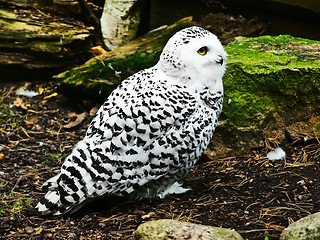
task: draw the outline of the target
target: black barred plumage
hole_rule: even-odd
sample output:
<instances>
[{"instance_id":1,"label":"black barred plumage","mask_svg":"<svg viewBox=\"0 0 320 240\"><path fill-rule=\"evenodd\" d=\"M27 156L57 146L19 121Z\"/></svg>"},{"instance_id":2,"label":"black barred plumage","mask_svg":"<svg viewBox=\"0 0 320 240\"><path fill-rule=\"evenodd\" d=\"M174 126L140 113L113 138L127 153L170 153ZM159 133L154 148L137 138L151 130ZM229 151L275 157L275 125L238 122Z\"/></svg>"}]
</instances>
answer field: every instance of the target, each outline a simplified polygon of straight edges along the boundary
<instances>
[{"instance_id":1,"label":"black barred plumage","mask_svg":"<svg viewBox=\"0 0 320 240\"><path fill-rule=\"evenodd\" d=\"M221 44L215 35L199 27L191 27L182 30L175 34L168 42L163 50L159 61L154 67L140 71L123 81L110 95L106 101L101 107L92 121L83 140L76 145L71 153L65 160L58 175L48 180L43 187L47 192L37 205L38 211L44 215L60 215L74 212L91 199L104 195L124 196L135 199L158 197L162 198L171 193L182 193L190 189L183 188L177 183L194 165L209 143L222 109L223 93L222 78L225 71L226 54Z\"/></svg>"}]
</instances>

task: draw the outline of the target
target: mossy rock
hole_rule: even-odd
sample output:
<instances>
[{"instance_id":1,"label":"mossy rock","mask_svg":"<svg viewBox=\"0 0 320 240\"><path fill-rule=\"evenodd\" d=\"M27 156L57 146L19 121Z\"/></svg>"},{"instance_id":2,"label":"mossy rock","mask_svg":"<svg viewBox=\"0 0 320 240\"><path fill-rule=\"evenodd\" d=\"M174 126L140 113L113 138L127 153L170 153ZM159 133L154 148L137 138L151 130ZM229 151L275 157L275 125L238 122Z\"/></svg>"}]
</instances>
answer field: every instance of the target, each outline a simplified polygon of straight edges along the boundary
<instances>
[{"instance_id":1,"label":"mossy rock","mask_svg":"<svg viewBox=\"0 0 320 240\"><path fill-rule=\"evenodd\" d=\"M320 104L320 42L294 37L287 35L280 36L264 36L253 38L238 37L235 41L226 46L226 50L229 54L227 70L224 77L225 97L223 112L215 139L220 145L227 146L231 149L243 150L245 148L258 146L265 136L278 137L284 129L303 121L305 132L320 134L320 122L313 124L319 120ZM226 148L221 151L226 152Z\"/></svg>"},{"instance_id":2,"label":"mossy rock","mask_svg":"<svg viewBox=\"0 0 320 240\"><path fill-rule=\"evenodd\" d=\"M281 235L280 240L303 240L320 239L320 212L319 212L307 216L291 224L286 228L284 230Z\"/></svg>"},{"instance_id":3,"label":"mossy rock","mask_svg":"<svg viewBox=\"0 0 320 240\"><path fill-rule=\"evenodd\" d=\"M226 102L231 104L225 104L225 112L228 116L228 120L236 126L251 127L259 124L265 119L266 113L275 108L284 107L288 109L303 107L307 105L316 105L320 99L320 42L300 38L296 38L288 35L280 36L265 36L254 38L247 38L239 37L225 48L229 54L228 69L224 79Z\"/></svg>"},{"instance_id":4,"label":"mossy rock","mask_svg":"<svg viewBox=\"0 0 320 240\"><path fill-rule=\"evenodd\" d=\"M163 240L167 239L178 240L183 239L216 240L222 239L235 240L243 240L239 233L233 230L217 227L213 227L204 225L196 224L174 220L168 219L163 219L155 221L151 221L141 224L135 232L133 236L133 240Z\"/></svg>"}]
</instances>

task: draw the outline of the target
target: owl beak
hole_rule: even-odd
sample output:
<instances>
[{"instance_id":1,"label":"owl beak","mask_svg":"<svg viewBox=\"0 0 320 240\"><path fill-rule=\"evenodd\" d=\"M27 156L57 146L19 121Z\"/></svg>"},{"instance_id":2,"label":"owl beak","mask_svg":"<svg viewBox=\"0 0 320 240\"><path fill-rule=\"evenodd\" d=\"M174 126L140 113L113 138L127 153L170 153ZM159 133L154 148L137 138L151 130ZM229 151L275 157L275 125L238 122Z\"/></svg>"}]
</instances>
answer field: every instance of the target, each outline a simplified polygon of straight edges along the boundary
<instances>
[{"instance_id":1,"label":"owl beak","mask_svg":"<svg viewBox=\"0 0 320 240\"><path fill-rule=\"evenodd\" d=\"M221 55L217 56L219 57L219 60L215 60L216 63L221 65L222 66L224 61L222 56Z\"/></svg>"}]
</instances>

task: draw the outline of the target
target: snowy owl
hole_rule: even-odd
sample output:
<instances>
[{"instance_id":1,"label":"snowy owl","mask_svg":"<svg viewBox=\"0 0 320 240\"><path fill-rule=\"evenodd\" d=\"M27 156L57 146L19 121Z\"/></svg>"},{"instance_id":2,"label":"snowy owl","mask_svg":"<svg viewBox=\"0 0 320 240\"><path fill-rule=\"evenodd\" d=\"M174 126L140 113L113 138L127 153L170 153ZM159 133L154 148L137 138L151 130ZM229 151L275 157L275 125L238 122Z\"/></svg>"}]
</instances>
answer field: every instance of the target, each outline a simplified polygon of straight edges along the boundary
<instances>
[{"instance_id":1,"label":"snowy owl","mask_svg":"<svg viewBox=\"0 0 320 240\"><path fill-rule=\"evenodd\" d=\"M132 199L151 198L157 197L162 198L171 193L182 193L188 190L177 183L194 165L208 145L210 141L222 109L223 97L223 89L222 78L225 72L227 55L222 45L216 36L203 28L193 26L180 31L170 38L164 48L156 65L148 69L142 70L126 79L113 91L94 117L85 135L84 139L77 143L72 152L65 160L59 173L50 179L43 186L43 190L47 192L35 208L43 215L52 215L57 216L76 211L90 200L105 195L125 196Z\"/></svg>"}]
</instances>

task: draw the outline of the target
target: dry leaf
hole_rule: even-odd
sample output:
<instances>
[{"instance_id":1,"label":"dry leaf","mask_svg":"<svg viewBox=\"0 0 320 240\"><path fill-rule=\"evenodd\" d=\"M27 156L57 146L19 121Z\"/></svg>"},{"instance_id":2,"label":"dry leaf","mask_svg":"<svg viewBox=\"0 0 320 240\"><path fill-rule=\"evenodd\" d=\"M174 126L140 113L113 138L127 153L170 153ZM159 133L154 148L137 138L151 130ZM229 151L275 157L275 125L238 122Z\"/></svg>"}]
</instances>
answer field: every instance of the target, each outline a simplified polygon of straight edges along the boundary
<instances>
[{"instance_id":1,"label":"dry leaf","mask_svg":"<svg viewBox=\"0 0 320 240\"><path fill-rule=\"evenodd\" d=\"M68 114L67 114L69 118L76 117L77 115L79 115L74 112L68 112Z\"/></svg>"},{"instance_id":2,"label":"dry leaf","mask_svg":"<svg viewBox=\"0 0 320 240\"><path fill-rule=\"evenodd\" d=\"M65 128L69 129L77 126L83 122L87 115L87 113L85 112L80 114L72 113L67 114L69 115L67 116L72 117L76 116L76 119L74 121L70 122L62 127Z\"/></svg>"},{"instance_id":3,"label":"dry leaf","mask_svg":"<svg viewBox=\"0 0 320 240\"><path fill-rule=\"evenodd\" d=\"M157 213L153 212L149 212L148 214L142 216L141 218L143 219L147 219L155 215Z\"/></svg>"},{"instance_id":4,"label":"dry leaf","mask_svg":"<svg viewBox=\"0 0 320 240\"><path fill-rule=\"evenodd\" d=\"M102 48L103 47L99 45L99 46L92 47L90 50L90 52L94 54L95 55L100 55L106 53L106 50Z\"/></svg>"},{"instance_id":5,"label":"dry leaf","mask_svg":"<svg viewBox=\"0 0 320 240\"><path fill-rule=\"evenodd\" d=\"M37 114L40 113L38 111L30 109L28 109L28 113L29 112Z\"/></svg>"},{"instance_id":6,"label":"dry leaf","mask_svg":"<svg viewBox=\"0 0 320 240\"><path fill-rule=\"evenodd\" d=\"M95 106L90 110L89 114L90 116L94 116L97 112L99 109L99 108L97 105Z\"/></svg>"},{"instance_id":7,"label":"dry leaf","mask_svg":"<svg viewBox=\"0 0 320 240\"><path fill-rule=\"evenodd\" d=\"M44 88L40 87L39 88L38 90L40 95L44 92Z\"/></svg>"},{"instance_id":8,"label":"dry leaf","mask_svg":"<svg viewBox=\"0 0 320 240\"><path fill-rule=\"evenodd\" d=\"M20 98L19 97L12 103L17 107L19 107L23 109L27 110L30 105L30 104L25 102Z\"/></svg>"},{"instance_id":9,"label":"dry leaf","mask_svg":"<svg viewBox=\"0 0 320 240\"><path fill-rule=\"evenodd\" d=\"M39 226L39 227L35 229L35 234L39 235L43 230L44 230L42 226Z\"/></svg>"},{"instance_id":10,"label":"dry leaf","mask_svg":"<svg viewBox=\"0 0 320 240\"><path fill-rule=\"evenodd\" d=\"M50 95L44 97L44 100L54 97L58 95L58 93L54 92L56 93L53 93Z\"/></svg>"}]
</instances>

